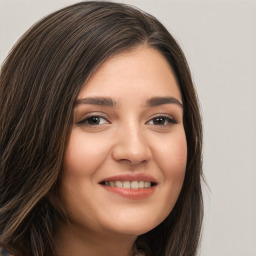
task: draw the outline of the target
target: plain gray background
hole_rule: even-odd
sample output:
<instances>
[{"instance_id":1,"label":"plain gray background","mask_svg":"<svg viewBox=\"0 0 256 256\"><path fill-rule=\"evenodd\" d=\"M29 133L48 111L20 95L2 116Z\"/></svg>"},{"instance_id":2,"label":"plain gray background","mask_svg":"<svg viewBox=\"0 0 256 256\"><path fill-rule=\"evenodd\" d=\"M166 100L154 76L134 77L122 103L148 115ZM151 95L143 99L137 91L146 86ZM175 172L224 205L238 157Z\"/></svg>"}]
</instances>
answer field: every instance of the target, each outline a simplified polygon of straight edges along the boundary
<instances>
[{"instance_id":1,"label":"plain gray background","mask_svg":"<svg viewBox=\"0 0 256 256\"><path fill-rule=\"evenodd\" d=\"M165 25L178 41L183 49L190 65L196 87L200 98L204 129L204 172L209 188L204 185L205 216L200 256L256 256L256 250L256 119L256 1L242 0L238 1L214 0L208 1L190 0L161 0L128 0L119 2L124 2L132 4L154 15ZM32 24L45 15L67 5L80 2L76 0L0 0L0 64L2 62L15 42Z\"/></svg>"}]
</instances>

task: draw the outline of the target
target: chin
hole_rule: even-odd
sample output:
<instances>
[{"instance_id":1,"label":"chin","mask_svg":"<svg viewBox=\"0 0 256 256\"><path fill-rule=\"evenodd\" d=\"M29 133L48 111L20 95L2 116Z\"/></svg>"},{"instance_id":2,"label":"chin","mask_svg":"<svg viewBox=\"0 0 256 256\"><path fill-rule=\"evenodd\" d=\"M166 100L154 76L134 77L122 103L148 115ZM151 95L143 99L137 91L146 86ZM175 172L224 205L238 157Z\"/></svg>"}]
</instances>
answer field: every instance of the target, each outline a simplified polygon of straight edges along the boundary
<instances>
[{"instance_id":1,"label":"chin","mask_svg":"<svg viewBox=\"0 0 256 256\"><path fill-rule=\"evenodd\" d=\"M139 215L139 213L138 212L136 216L130 215L132 216L123 218L121 217L115 217L115 222L113 223L108 223L107 226L107 230L111 229L116 233L127 235L133 235L138 236L148 232L153 229L161 223L166 217L167 216L161 216L153 218L148 213L146 218L144 215Z\"/></svg>"}]
</instances>

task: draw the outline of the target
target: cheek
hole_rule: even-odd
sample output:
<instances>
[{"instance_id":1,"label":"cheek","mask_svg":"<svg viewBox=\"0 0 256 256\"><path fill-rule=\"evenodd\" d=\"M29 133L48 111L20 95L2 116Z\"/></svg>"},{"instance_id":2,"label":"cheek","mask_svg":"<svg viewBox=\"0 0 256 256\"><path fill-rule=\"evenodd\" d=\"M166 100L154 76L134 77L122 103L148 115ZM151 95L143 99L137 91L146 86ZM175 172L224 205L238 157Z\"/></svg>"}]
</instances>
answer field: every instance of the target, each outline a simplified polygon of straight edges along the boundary
<instances>
[{"instance_id":1,"label":"cheek","mask_svg":"<svg viewBox=\"0 0 256 256\"><path fill-rule=\"evenodd\" d=\"M187 159L187 145L185 133L184 131L180 131L179 133L176 133L171 136L168 139L164 140L158 148L157 157L159 165L164 175L165 179L166 180L170 179L174 181L179 181L183 182L183 179L185 174Z\"/></svg>"},{"instance_id":2,"label":"cheek","mask_svg":"<svg viewBox=\"0 0 256 256\"><path fill-rule=\"evenodd\" d=\"M174 206L177 200L181 190L185 176L187 160L187 144L186 139L185 132L181 132L175 135L168 141L166 141L166 146L161 152L161 159L160 163L161 163L160 167L163 173L164 177L164 184L163 188L165 192L165 196L163 198L163 202L165 205L166 217L170 213Z\"/></svg>"},{"instance_id":3,"label":"cheek","mask_svg":"<svg viewBox=\"0 0 256 256\"><path fill-rule=\"evenodd\" d=\"M74 175L91 176L98 169L104 160L107 156L108 152L108 144L103 141L99 140L98 136L90 136L90 138L86 138L88 137L82 133L73 130L66 150L64 162L64 166L63 175L67 175L76 176Z\"/></svg>"},{"instance_id":4,"label":"cheek","mask_svg":"<svg viewBox=\"0 0 256 256\"><path fill-rule=\"evenodd\" d=\"M74 218L83 222L83 219L91 219L92 213L90 209L94 207L91 205L95 202L91 200L91 196L95 191L94 184L97 184L97 172L106 159L108 152L108 144L103 141L97 136L90 135L89 139L84 133L73 129L67 147L65 154L62 173L62 178L60 192L62 204L67 212ZM86 210L80 205L85 205L87 206ZM81 220L81 216L83 216Z\"/></svg>"},{"instance_id":5,"label":"cheek","mask_svg":"<svg viewBox=\"0 0 256 256\"><path fill-rule=\"evenodd\" d=\"M181 190L183 183L186 169L187 157L187 144L186 139L185 132L181 130L181 131L174 133L164 140L162 142L155 153L155 158L159 168L163 176L163 182L161 186L162 193L162 198L159 207L163 209L162 214L163 212L164 217L167 217L173 208L177 200Z\"/></svg>"}]
</instances>

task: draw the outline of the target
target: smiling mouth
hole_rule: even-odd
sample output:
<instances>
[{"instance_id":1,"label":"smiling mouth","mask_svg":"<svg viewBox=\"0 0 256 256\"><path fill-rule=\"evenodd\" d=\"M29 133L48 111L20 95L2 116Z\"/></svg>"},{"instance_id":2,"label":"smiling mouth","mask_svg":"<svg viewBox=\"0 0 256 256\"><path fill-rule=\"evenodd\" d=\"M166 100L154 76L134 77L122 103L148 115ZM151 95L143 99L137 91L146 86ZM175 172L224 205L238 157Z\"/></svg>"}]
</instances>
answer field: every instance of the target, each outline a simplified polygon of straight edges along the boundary
<instances>
[{"instance_id":1,"label":"smiling mouth","mask_svg":"<svg viewBox=\"0 0 256 256\"><path fill-rule=\"evenodd\" d=\"M147 181L105 181L101 183L101 184L106 186L119 188L132 189L143 189L150 188L156 185L156 183Z\"/></svg>"},{"instance_id":2,"label":"smiling mouth","mask_svg":"<svg viewBox=\"0 0 256 256\"><path fill-rule=\"evenodd\" d=\"M124 198L131 200L144 200L149 198L158 190L156 189L158 184L156 180L151 176L143 174L129 175L130 174L126 175L119 175L112 177L107 178L103 180L99 184L107 191L118 195Z\"/></svg>"}]
</instances>

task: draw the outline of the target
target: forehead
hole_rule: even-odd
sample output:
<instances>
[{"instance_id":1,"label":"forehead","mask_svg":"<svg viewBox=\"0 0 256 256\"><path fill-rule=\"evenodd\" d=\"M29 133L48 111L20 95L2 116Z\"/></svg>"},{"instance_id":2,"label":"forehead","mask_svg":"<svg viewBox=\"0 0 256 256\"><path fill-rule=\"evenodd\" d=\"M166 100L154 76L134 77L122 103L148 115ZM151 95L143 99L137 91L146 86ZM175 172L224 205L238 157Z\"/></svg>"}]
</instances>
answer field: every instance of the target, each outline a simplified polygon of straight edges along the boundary
<instances>
[{"instance_id":1,"label":"forehead","mask_svg":"<svg viewBox=\"0 0 256 256\"><path fill-rule=\"evenodd\" d=\"M181 97L179 87L172 70L166 58L158 51L152 48L144 46L140 46L140 47L120 53L106 60L96 71L87 82L81 91L78 98L101 96L122 98L122 96L129 95L134 97L135 99L139 97L158 96L163 97L168 96L172 96L181 100Z\"/></svg>"}]
</instances>

